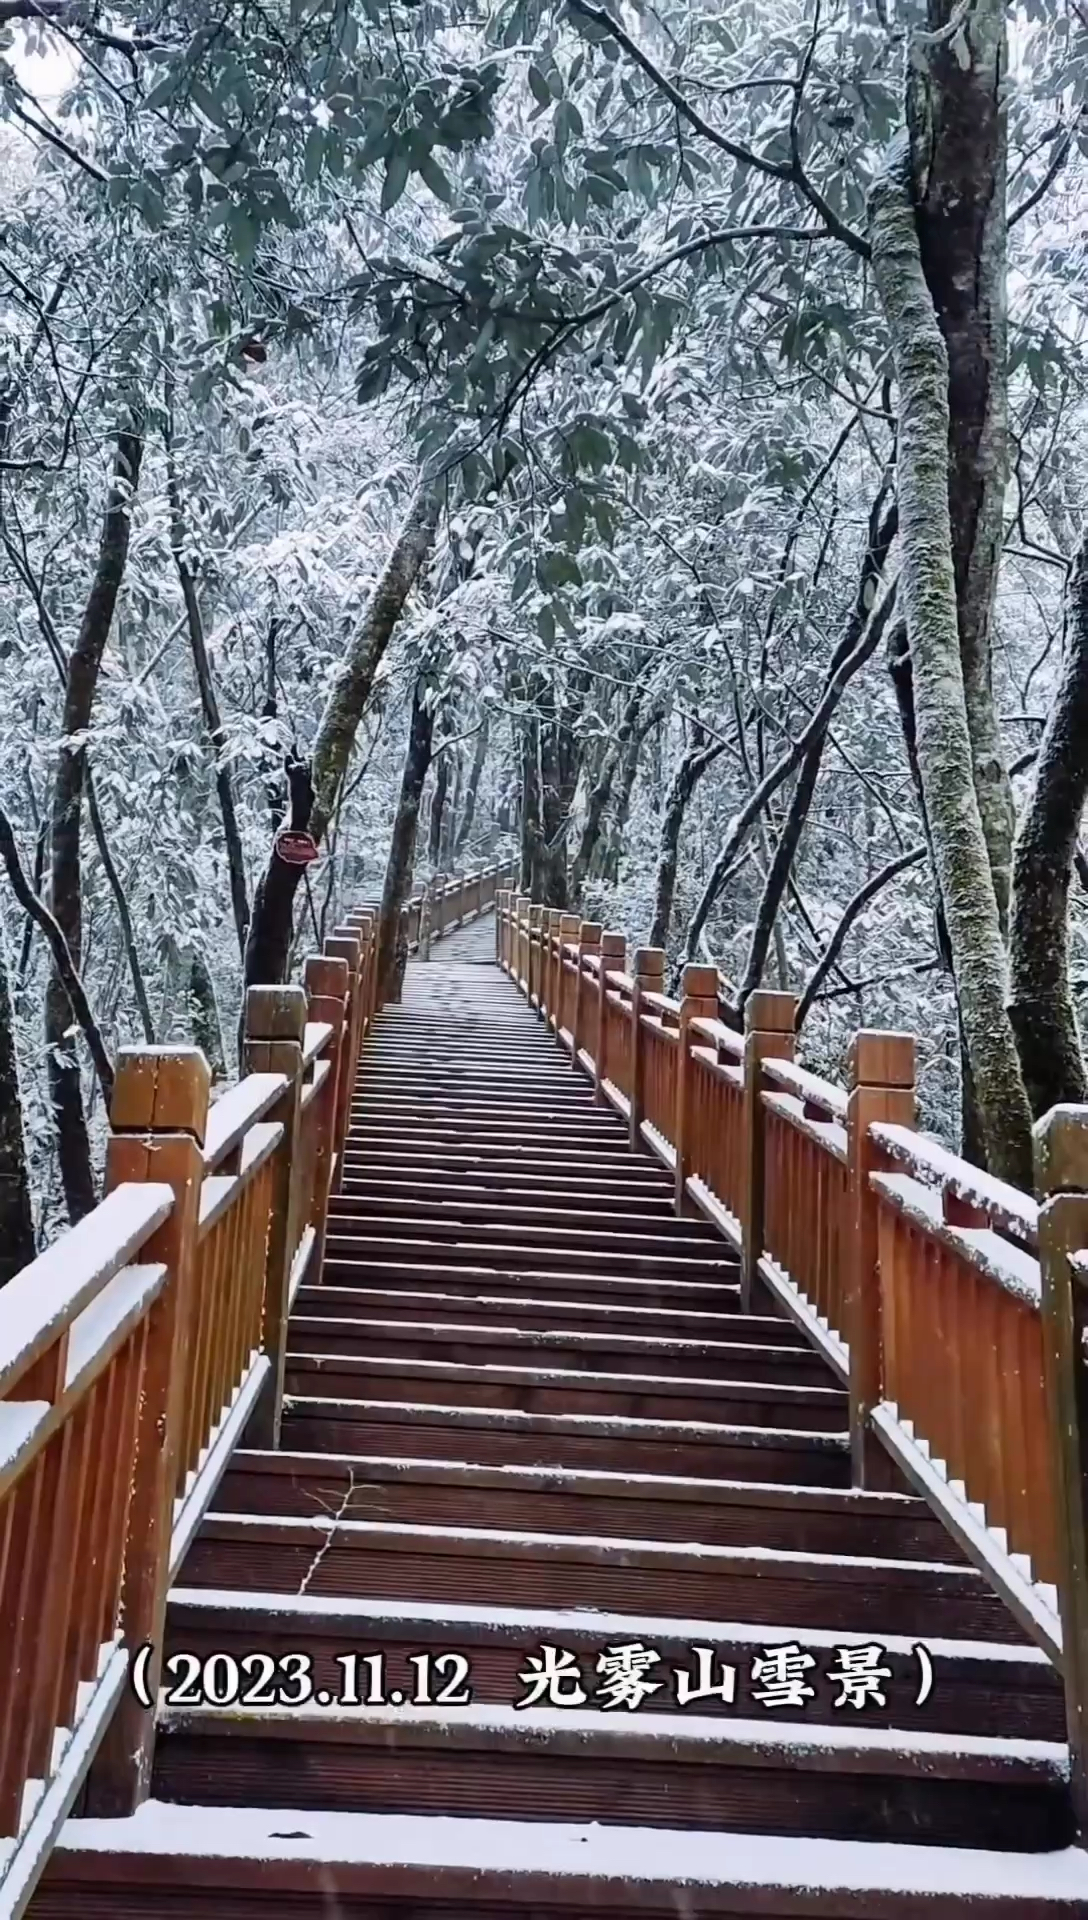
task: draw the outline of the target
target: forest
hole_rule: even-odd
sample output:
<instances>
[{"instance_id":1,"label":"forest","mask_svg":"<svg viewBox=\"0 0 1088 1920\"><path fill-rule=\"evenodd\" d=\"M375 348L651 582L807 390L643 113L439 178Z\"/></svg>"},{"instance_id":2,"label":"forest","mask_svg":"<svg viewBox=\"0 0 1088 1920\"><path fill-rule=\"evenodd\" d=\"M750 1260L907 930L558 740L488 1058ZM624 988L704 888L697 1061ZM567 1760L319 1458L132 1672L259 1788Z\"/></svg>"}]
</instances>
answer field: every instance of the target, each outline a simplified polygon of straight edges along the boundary
<instances>
[{"instance_id":1,"label":"forest","mask_svg":"<svg viewBox=\"0 0 1088 1920\"><path fill-rule=\"evenodd\" d=\"M234 1074L244 985L287 979L343 906L382 901L393 919L415 883L510 856L523 892L665 950L671 983L689 959L718 966L723 1016L736 1025L760 985L796 992L803 1058L836 1077L858 1026L915 1031L923 1126L1002 1179L1030 1188L1032 1118L1088 1094L1081 1026L1088 983L1088 855L1078 840L1088 781L1088 226L1088 12L1075 0L209 0L0 0L0 1279L97 1200L112 1064L122 1046L195 1040L221 1081ZM281 828L312 834L320 858L302 869L276 851Z\"/></svg>"}]
</instances>

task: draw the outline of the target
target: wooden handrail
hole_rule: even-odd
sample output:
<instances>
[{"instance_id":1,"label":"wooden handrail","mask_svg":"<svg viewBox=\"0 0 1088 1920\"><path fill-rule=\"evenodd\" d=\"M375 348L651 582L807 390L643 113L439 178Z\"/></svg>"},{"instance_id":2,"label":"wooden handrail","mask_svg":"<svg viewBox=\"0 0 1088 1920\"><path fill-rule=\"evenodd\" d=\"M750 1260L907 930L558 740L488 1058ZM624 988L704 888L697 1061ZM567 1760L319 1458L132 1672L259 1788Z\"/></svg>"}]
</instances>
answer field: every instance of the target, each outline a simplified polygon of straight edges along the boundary
<instances>
[{"instance_id":1,"label":"wooden handrail","mask_svg":"<svg viewBox=\"0 0 1088 1920\"><path fill-rule=\"evenodd\" d=\"M128 1049L118 1055L102 1203L0 1291L0 1912L21 1912L77 1790L83 1785L88 1812L129 1813L149 1791L156 1716L128 1681L139 1648L152 1648L143 1680L156 1696L167 1591L243 1430L251 1444L274 1444L278 1435L287 1315L293 1292L321 1254L328 1199L341 1157L360 1045L376 1013L377 915L362 908L305 965L305 987L253 988L247 1000L242 1078L210 1106L208 1066L196 1048ZM489 876L465 876L478 904L487 895Z\"/></svg>"},{"instance_id":2,"label":"wooden handrail","mask_svg":"<svg viewBox=\"0 0 1088 1920\"><path fill-rule=\"evenodd\" d=\"M909 1035L862 1030L853 1040L849 1087L837 1086L793 1060L795 1003L790 995L755 993L748 1001L743 1039L718 1019L715 969L688 966L679 1004L622 967L625 937L583 924L577 942L563 941L563 969L538 975L532 952L549 944L530 902L499 891L496 906L497 957L607 1101L628 1124L632 1146L652 1151L675 1175L677 1208L697 1208L741 1254L743 1305L768 1292L807 1334L849 1388L852 1466L857 1485L888 1485L897 1467L940 1514L965 1551L992 1579L1025 1628L1064 1670L1075 1796L1082 1832L1088 1836L1088 1109L1058 1109L1039 1130L1041 1204L949 1152L915 1126L914 1043ZM548 996L554 976L573 1015L557 1022Z\"/></svg>"}]
</instances>

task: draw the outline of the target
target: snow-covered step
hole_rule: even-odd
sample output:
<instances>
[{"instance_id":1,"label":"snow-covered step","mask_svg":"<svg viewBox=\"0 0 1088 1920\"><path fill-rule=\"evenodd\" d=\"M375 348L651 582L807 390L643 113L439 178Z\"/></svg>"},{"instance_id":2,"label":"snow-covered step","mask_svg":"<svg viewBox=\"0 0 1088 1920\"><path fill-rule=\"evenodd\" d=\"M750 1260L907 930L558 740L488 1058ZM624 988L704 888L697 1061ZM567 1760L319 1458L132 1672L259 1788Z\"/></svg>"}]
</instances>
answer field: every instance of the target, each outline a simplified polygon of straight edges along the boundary
<instances>
[{"instance_id":1,"label":"snow-covered step","mask_svg":"<svg viewBox=\"0 0 1088 1920\"><path fill-rule=\"evenodd\" d=\"M957 1847L717 1831L687 1832L678 1846L675 1833L652 1825L615 1826L539 1820L492 1820L307 1810L294 1797L275 1811L146 1803L128 1820L69 1820L35 1905L34 1920L65 1920L74 1913L131 1920L168 1912L174 1919L250 1920L257 1900L263 1920L330 1920L330 1915L385 1914L416 1920L441 1912L444 1920L506 1920L518 1914L593 1920L606 1913L620 1920L727 1920L750 1915L828 1920L1068 1920L1081 1920L1088 1909L1088 1851L1071 1847L1035 1854Z\"/></svg>"},{"instance_id":2,"label":"snow-covered step","mask_svg":"<svg viewBox=\"0 0 1088 1920\"><path fill-rule=\"evenodd\" d=\"M403 1321L506 1323L521 1337L532 1330L551 1338L569 1333L600 1337L613 1354L631 1338L686 1340L706 1339L730 1342L734 1350L766 1356L768 1365L810 1369L811 1377L827 1382L826 1366L787 1321L680 1306L661 1307L603 1300L556 1301L534 1296L480 1290L471 1279L456 1273L446 1276L446 1292L376 1284L342 1289L329 1284L303 1285L296 1295L292 1326L300 1340L319 1326L325 1339L350 1339L349 1329L363 1318Z\"/></svg>"},{"instance_id":3,"label":"snow-covered step","mask_svg":"<svg viewBox=\"0 0 1088 1920\"><path fill-rule=\"evenodd\" d=\"M368 1698L433 1698L448 1678L476 1704L515 1704L533 1698L546 1676L547 1648L555 1649L552 1685L566 1702L573 1696L623 1715L643 1709L815 1723L1063 1741L1063 1693L1059 1677L1040 1650L984 1641L849 1634L840 1629L523 1606L252 1593L181 1586L170 1594L165 1652L246 1659L258 1655L277 1661L303 1647L310 1662L307 1683L337 1699L351 1683ZM691 1690L702 1689L693 1709Z\"/></svg>"},{"instance_id":4,"label":"snow-covered step","mask_svg":"<svg viewBox=\"0 0 1088 1920\"><path fill-rule=\"evenodd\" d=\"M728 1479L699 1479L629 1470L592 1471L552 1466L483 1465L459 1460L308 1452L243 1450L236 1453L215 1497L215 1511L307 1517L339 1512L347 1516L427 1524L527 1528L532 1531L795 1550L964 1564L966 1559L922 1500L900 1494Z\"/></svg>"},{"instance_id":5,"label":"snow-covered step","mask_svg":"<svg viewBox=\"0 0 1088 1920\"><path fill-rule=\"evenodd\" d=\"M699 1421L846 1433L847 1397L837 1388L714 1376L707 1362L694 1362L690 1377L673 1367L658 1374L648 1370L659 1356L642 1356L646 1372L595 1370L588 1355L561 1355L555 1366L549 1353L504 1349L499 1343L471 1343L437 1328L430 1339L373 1335L372 1352L353 1356L294 1351L287 1358L286 1390L291 1396L339 1399L384 1397L483 1407L511 1407L530 1412L590 1414L637 1419Z\"/></svg>"},{"instance_id":6,"label":"snow-covered step","mask_svg":"<svg viewBox=\"0 0 1088 1920\"><path fill-rule=\"evenodd\" d=\"M429 1259L401 1246L396 1253L367 1264L359 1259L325 1257L323 1285L350 1293L354 1282L361 1287L382 1284L447 1291L452 1285L465 1284L494 1292L509 1288L514 1295L527 1291L563 1301L595 1299L606 1305L616 1303L652 1306L667 1310L672 1304L735 1312L739 1302L739 1273L736 1266L726 1269L724 1278L664 1278L659 1269L649 1275L578 1269L549 1264L547 1249L534 1249L530 1257L519 1260L496 1248L451 1260L445 1248L440 1259ZM793 1339L793 1329L782 1322L783 1339Z\"/></svg>"},{"instance_id":7,"label":"snow-covered step","mask_svg":"<svg viewBox=\"0 0 1088 1920\"><path fill-rule=\"evenodd\" d=\"M1023 1641L1015 1624L974 1568L924 1561L727 1546L674 1544L636 1538L565 1535L511 1528L426 1525L347 1517L346 1508L313 1518L213 1513L207 1517L179 1574L180 1585L472 1603L491 1595L502 1603L685 1616L858 1632Z\"/></svg>"},{"instance_id":8,"label":"snow-covered step","mask_svg":"<svg viewBox=\"0 0 1088 1920\"><path fill-rule=\"evenodd\" d=\"M667 1240L657 1250L635 1235L589 1236L587 1244L542 1230L536 1233L497 1227L485 1234L462 1235L452 1223L447 1231L441 1222L405 1222L401 1231L393 1233L388 1222L353 1219L350 1224L334 1223L327 1237L328 1257L335 1271L341 1263L362 1268L383 1265L388 1259L474 1263L501 1260L504 1265L526 1266L541 1259L544 1248L549 1266L593 1272L688 1279L728 1284L736 1278L736 1263L711 1248L706 1250L681 1242L673 1248Z\"/></svg>"},{"instance_id":9,"label":"snow-covered step","mask_svg":"<svg viewBox=\"0 0 1088 1920\"><path fill-rule=\"evenodd\" d=\"M503 1407L497 1394L484 1406L464 1406L436 1397L406 1399L289 1397L284 1402L283 1435L285 1444L298 1449L345 1453L402 1452L475 1461L651 1471L846 1486L849 1482L848 1448L844 1434L792 1428L573 1412L549 1413Z\"/></svg>"},{"instance_id":10,"label":"snow-covered step","mask_svg":"<svg viewBox=\"0 0 1088 1920\"><path fill-rule=\"evenodd\" d=\"M977 1845L1028 1852L1064 1846L1072 1839L1063 1744L817 1725L792 1726L751 1719L541 1707L307 1708L171 1709L160 1718L153 1781L156 1798L236 1807L306 1805L327 1810L591 1820L612 1824L800 1834L819 1837Z\"/></svg>"}]
</instances>

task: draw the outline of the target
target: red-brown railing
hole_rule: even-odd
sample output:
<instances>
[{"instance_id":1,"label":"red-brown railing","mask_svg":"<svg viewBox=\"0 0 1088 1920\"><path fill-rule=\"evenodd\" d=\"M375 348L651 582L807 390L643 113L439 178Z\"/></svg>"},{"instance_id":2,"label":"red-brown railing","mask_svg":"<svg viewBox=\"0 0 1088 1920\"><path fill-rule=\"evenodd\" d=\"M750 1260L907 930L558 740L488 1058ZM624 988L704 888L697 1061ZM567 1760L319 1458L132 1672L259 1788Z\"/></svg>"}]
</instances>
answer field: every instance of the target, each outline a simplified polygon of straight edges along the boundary
<instances>
[{"instance_id":1,"label":"red-brown railing","mask_svg":"<svg viewBox=\"0 0 1088 1920\"><path fill-rule=\"evenodd\" d=\"M864 1030L852 1042L848 1090L817 1077L795 1061L796 1000L787 994L758 991L747 1002L743 1037L719 1018L717 971L689 965L679 1001L660 993L663 955L637 949L625 973L626 939L499 891L496 920L497 955L607 1101L627 1120L632 1138L674 1171L677 1206L695 1206L714 1222L739 1253L742 1306L750 1308L761 1289L805 1330L849 1388L851 1449L857 1485L886 1485L892 1462L932 1504L1065 1675L1075 1797L1082 1826L1088 1833L1088 1109L1057 1109L1038 1129L1041 1206L942 1148L915 1127L914 1042L910 1035Z\"/></svg>"},{"instance_id":2,"label":"red-brown railing","mask_svg":"<svg viewBox=\"0 0 1088 1920\"><path fill-rule=\"evenodd\" d=\"M149 1647L138 1675L146 1698L156 1698L167 1591L243 1430L248 1444L278 1444L288 1315L297 1287L320 1267L329 1192L336 1188L361 1045L376 1011L377 914L362 908L333 931L305 966L304 985L251 989L246 1006L242 1078L213 1102L204 1056L189 1046L124 1051L117 1062L106 1164L106 1197L97 1209L0 1291L0 1916L20 1914L75 1794L86 1781L88 1811L129 1812L149 1790L155 1716L130 1681L135 1657ZM440 929L470 919L490 905L503 870L493 867L446 882L438 892Z\"/></svg>"}]
</instances>

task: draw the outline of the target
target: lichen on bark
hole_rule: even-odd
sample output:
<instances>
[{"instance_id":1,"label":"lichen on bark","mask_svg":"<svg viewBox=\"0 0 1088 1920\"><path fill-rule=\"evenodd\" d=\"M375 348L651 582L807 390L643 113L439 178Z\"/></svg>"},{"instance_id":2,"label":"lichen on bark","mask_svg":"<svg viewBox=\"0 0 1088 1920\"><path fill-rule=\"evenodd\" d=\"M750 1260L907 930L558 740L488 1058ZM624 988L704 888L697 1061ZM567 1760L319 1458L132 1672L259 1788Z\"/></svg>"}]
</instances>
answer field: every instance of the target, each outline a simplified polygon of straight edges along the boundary
<instances>
[{"instance_id":1,"label":"lichen on bark","mask_svg":"<svg viewBox=\"0 0 1088 1920\"><path fill-rule=\"evenodd\" d=\"M905 129L894 140L870 190L869 219L873 271L888 326L899 388L899 493L901 548L900 592L910 640L919 763L963 1026L972 1068L990 1170L1020 1186L1031 1188L1031 1118L1006 1005L1006 962L998 902L973 772L973 754L961 655L949 495L949 365L947 349L923 270L915 210L910 137Z\"/></svg>"}]
</instances>

